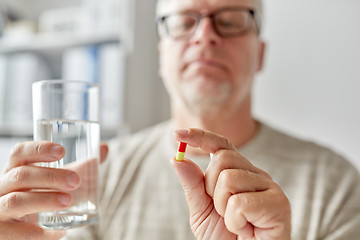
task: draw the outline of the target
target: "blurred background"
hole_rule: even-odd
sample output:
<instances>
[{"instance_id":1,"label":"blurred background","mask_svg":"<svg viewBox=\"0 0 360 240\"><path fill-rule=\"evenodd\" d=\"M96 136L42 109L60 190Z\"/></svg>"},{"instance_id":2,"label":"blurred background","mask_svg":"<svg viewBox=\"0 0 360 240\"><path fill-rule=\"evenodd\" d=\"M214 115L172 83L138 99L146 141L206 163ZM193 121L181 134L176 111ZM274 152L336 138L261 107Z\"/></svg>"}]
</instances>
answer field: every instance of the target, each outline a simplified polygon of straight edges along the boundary
<instances>
[{"instance_id":1,"label":"blurred background","mask_svg":"<svg viewBox=\"0 0 360 240\"><path fill-rule=\"evenodd\" d=\"M267 57L264 71L257 79L255 91L255 114L260 118L276 127L287 131L295 135L332 148L350 160L360 169L360 27L360 1L354 0L298 0L288 1L284 0L270 1L265 0L265 20L264 39L268 42Z\"/></svg>"},{"instance_id":2,"label":"blurred background","mask_svg":"<svg viewBox=\"0 0 360 240\"><path fill-rule=\"evenodd\" d=\"M6 163L9 152L14 143L32 138L31 85L34 81L59 78L97 82L101 88L101 123L103 141L118 135L134 132L169 118L168 98L157 72L158 68L157 41L155 22L155 0L0 0L0 170ZM360 169L360 53L360 16L357 11L360 7L360 2L355 0L289 0L265 1L265 19L263 37L267 44L267 51L264 71L260 73L255 82L254 113L257 118L275 127L286 131L296 136L304 138L332 148L350 160Z\"/></svg>"}]
</instances>

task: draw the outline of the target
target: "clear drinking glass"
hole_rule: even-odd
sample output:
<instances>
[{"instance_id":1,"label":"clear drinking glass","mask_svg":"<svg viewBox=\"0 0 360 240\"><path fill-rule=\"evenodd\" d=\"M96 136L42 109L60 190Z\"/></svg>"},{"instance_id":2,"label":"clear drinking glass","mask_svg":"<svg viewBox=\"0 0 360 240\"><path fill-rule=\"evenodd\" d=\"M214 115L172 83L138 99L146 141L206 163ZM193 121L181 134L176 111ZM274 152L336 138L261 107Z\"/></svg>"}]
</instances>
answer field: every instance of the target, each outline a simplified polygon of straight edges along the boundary
<instances>
[{"instance_id":1,"label":"clear drinking glass","mask_svg":"<svg viewBox=\"0 0 360 240\"><path fill-rule=\"evenodd\" d=\"M45 167L70 169L77 172L80 176L81 182L79 188L71 192L73 200L72 206L65 210L53 212L43 212L38 214L38 222L41 227L49 229L68 229L98 222L98 171L100 151L99 106L99 89L96 84L87 82L63 80L46 80L36 82L32 84L33 98L33 108L34 140L42 140L56 142L64 146L66 151L65 156L59 161L48 163L40 163L40 166Z\"/></svg>"}]
</instances>

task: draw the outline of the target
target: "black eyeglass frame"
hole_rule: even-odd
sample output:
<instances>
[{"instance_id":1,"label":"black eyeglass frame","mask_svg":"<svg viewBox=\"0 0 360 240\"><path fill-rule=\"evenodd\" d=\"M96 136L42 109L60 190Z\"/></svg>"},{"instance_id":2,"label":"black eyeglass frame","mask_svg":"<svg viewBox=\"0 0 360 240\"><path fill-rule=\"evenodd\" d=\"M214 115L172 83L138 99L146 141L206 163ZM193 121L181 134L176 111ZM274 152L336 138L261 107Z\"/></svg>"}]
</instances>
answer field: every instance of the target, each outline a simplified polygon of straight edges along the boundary
<instances>
[{"instance_id":1,"label":"black eyeglass frame","mask_svg":"<svg viewBox=\"0 0 360 240\"><path fill-rule=\"evenodd\" d=\"M166 19L172 16L180 14L185 14L194 17L195 20L196 18L195 32L197 28L203 17L204 18L210 18L213 30L220 36L224 38L228 38L237 37L244 35L249 32L249 31L251 27L252 21L249 21L248 25L244 31L242 32L231 34L221 34L216 27L215 18L219 13L226 11L238 11L240 10L248 12L250 14L256 25L258 33L259 36L261 27L260 20L258 16L257 11L254 9L249 8L245 7L226 7L217 10L213 12L206 14L201 14L195 11L183 12L174 13L158 17L156 20L158 29L158 34L159 32L160 26L163 26L168 36L173 37L177 39L184 38L186 38L186 36L182 36L176 37L171 35L167 25L166 23Z\"/></svg>"}]
</instances>

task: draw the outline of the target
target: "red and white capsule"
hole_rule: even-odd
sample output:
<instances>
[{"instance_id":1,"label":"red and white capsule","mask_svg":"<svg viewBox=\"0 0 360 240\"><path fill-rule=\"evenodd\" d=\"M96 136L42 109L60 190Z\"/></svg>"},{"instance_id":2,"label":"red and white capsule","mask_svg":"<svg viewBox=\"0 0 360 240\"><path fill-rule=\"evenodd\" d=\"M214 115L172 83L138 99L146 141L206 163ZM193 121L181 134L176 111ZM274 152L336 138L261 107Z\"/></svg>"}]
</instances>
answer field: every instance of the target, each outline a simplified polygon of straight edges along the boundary
<instances>
[{"instance_id":1,"label":"red and white capsule","mask_svg":"<svg viewBox=\"0 0 360 240\"><path fill-rule=\"evenodd\" d=\"M181 142L179 142L178 151L177 150L176 160L178 161L182 161L184 158L185 153L186 149L187 143Z\"/></svg>"}]
</instances>

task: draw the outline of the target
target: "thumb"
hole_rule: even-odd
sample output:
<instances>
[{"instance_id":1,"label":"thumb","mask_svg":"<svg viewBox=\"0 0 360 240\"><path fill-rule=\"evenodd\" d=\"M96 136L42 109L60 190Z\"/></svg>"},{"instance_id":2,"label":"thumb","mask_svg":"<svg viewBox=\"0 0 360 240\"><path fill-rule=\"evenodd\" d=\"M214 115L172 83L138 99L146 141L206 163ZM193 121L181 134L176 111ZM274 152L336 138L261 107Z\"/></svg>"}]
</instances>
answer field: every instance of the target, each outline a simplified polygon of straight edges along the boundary
<instances>
[{"instance_id":1,"label":"thumb","mask_svg":"<svg viewBox=\"0 0 360 240\"><path fill-rule=\"evenodd\" d=\"M183 188L187 202L189 208L190 216L191 217L195 215L202 214L209 206L212 201L211 197L206 193L205 186L205 178L203 173L201 169L192 161L188 159L185 159L181 161L177 161L174 157L171 161L171 163L177 174Z\"/></svg>"}]
</instances>

